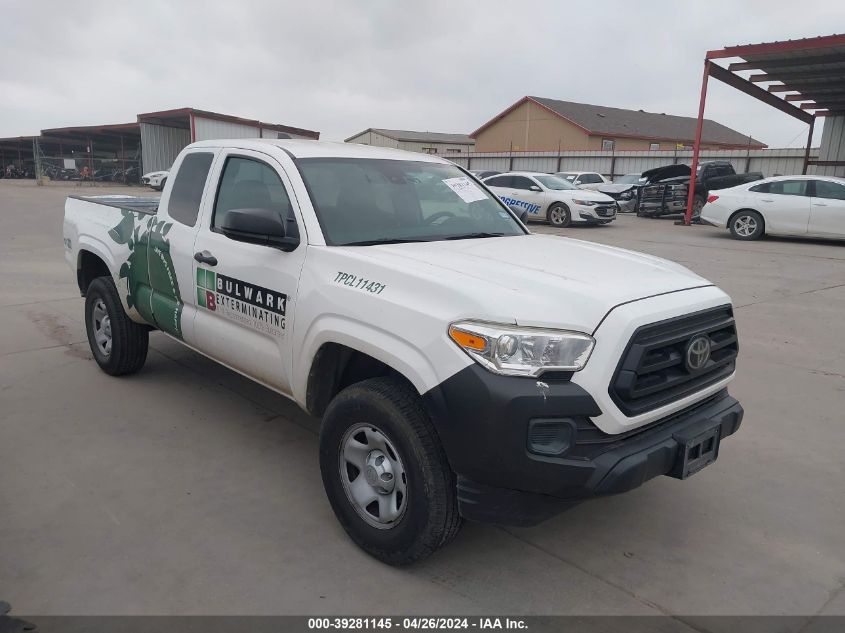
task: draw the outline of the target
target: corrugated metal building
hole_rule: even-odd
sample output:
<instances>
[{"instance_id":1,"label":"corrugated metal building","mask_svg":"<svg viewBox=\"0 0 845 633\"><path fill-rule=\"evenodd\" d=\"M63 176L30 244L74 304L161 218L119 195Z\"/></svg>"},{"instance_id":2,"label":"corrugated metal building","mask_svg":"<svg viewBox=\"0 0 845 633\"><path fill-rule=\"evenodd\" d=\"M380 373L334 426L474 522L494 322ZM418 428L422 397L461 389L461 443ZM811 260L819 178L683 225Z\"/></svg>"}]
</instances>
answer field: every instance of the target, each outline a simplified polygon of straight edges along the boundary
<instances>
[{"instance_id":1,"label":"corrugated metal building","mask_svg":"<svg viewBox=\"0 0 845 633\"><path fill-rule=\"evenodd\" d=\"M141 128L143 170L147 172L169 169L178 154L185 146L194 141L233 138L286 138L319 139L319 132L280 124L273 124L191 108L181 108L171 110L139 114L137 118Z\"/></svg>"},{"instance_id":2,"label":"corrugated metal building","mask_svg":"<svg viewBox=\"0 0 845 633\"><path fill-rule=\"evenodd\" d=\"M840 162L845 160L845 115L826 116L819 151L818 160L824 162ZM832 176L845 177L845 165L820 165L815 166L814 173Z\"/></svg>"},{"instance_id":3,"label":"corrugated metal building","mask_svg":"<svg viewBox=\"0 0 845 633\"><path fill-rule=\"evenodd\" d=\"M401 130L394 130L379 128L370 128L346 139L344 142L371 145L381 147L390 147L415 152L451 156L466 154L474 149L475 141L466 134L458 134Z\"/></svg>"}]
</instances>

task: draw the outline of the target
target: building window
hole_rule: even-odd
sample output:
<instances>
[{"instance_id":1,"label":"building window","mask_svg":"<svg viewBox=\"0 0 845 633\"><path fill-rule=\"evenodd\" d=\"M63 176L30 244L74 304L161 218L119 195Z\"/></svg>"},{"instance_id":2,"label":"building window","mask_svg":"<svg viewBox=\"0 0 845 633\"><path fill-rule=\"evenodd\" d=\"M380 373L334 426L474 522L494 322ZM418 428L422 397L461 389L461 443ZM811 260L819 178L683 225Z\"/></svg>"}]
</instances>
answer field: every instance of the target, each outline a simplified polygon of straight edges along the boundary
<instances>
[{"instance_id":1,"label":"building window","mask_svg":"<svg viewBox=\"0 0 845 633\"><path fill-rule=\"evenodd\" d=\"M446 154L459 154L463 151L459 148L447 148L446 150Z\"/></svg>"},{"instance_id":2,"label":"building window","mask_svg":"<svg viewBox=\"0 0 845 633\"><path fill-rule=\"evenodd\" d=\"M656 151L660 149L660 144L658 143L650 143L649 148L650 151Z\"/></svg>"},{"instance_id":3,"label":"building window","mask_svg":"<svg viewBox=\"0 0 845 633\"><path fill-rule=\"evenodd\" d=\"M422 150L423 153L432 154L437 154L437 148L435 147L423 147Z\"/></svg>"},{"instance_id":4,"label":"building window","mask_svg":"<svg viewBox=\"0 0 845 633\"><path fill-rule=\"evenodd\" d=\"M611 139L602 139L602 143L601 147L602 151L613 151L615 148L615 140Z\"/></svg>"}]
</instances>

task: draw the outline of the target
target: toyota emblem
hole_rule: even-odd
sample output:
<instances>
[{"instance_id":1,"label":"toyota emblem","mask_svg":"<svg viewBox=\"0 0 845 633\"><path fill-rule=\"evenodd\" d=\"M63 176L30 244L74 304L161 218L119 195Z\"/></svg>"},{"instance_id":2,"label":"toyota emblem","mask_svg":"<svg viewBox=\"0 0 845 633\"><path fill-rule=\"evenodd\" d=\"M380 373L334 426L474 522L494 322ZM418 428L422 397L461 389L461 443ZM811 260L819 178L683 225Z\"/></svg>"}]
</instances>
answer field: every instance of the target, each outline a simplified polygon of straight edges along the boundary
<instances>
[{"instance_id":1,"label":"toyota emblem","mask_svg":"<svg viewBox=\"0 0 845 633\"><path fill-rule=\"evenodd\" d=\"M711 352L711 343L709 338L705 335L700 335L691 339L687 345L685 355L685 360L686 368L691 372L695 372L704 368L710 358Z\"/></svg>"}]
</instances>

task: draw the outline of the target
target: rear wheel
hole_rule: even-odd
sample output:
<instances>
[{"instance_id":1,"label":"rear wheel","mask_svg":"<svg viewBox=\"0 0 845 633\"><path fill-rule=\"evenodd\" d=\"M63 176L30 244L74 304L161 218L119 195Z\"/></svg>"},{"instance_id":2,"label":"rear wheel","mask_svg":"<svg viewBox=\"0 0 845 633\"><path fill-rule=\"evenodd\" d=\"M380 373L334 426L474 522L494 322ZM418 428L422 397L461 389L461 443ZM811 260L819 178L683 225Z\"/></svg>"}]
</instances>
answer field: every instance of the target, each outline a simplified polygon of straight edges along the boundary
<instances>
[{"instance_id":1,"label":"rear wheel","mask_svg":"<svg viewBox=\"0 0 845 633\"><path fill-rule=\"evenodd\" d=\"M340 523L356 544L373 556L391 565L406 565L426 557L450 541L460 529L455 480L438 437L416 393L404 382L395 378L383 377L366 380L346 388L331 402L324 416L320 439L320 467L327 496Z\"/></svg>"},{"instance_id":2,"label":"rear wheel","mask_svg":"<svg viewBox=\"0 0 845 633\"><path fill-rule=\"evenodd\" d=\"M102 370L111 375L117 376L137 372L144 364L148 349L148 328L129 319L124 309L112 278L104 276L93 280L86 291L85 300L85 316L86 330L90 347L96 361Z\"/></svg>"},{"instance_id":3,"label":"rear wheel","mask_svg":"<svg viewBox=\"0 0 845 633\"><path fill-rule=\"evenodd\" d=\"M744 240L755 240L759 239L763 236L765 231L763 218L758 212L751 210L744 210L734 214L729 221L729 229L731 234L735 239Z\"/></svg>"},{"instance_id":4,"label":"rear wheel","mask_svg":"<svg viewBox=\"0 0 845 633\"><path fill-rule=\"evenodd\" d=\"M571 222L571 215L567 206L562 203L555 203L548 208L547 215L547 219L550 224L557 227L568 227Z\"/></svg>"}]
</instances>

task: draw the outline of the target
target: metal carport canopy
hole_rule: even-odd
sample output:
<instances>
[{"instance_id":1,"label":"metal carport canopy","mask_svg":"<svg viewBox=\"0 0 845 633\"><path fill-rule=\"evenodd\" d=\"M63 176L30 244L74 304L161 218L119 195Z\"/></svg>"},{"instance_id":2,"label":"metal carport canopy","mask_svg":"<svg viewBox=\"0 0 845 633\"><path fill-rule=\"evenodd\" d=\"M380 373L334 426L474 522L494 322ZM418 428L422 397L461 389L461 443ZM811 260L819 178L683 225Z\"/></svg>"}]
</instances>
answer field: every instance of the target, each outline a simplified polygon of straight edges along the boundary
<instances>
[{"instance_id":1,"label":"metal carport canopy","mask_svg":"<svg viewBox=\"0 0 845 633\"><path fill-rule=\"evenodd\" d=\"M840 34L803 39L734 46L708 51L705 58L696 134L693 149L692 170L684 224L691 224L696 172L698 167L703 117L705 108L708 78L713 77L766 103L808 124L809 130L805 154L803 174L809 164L844 165L845 161L810 161L809 154L816 117L845 114L845 35ZM743 61L730 63L726 69L712 60L738 58ZM755 71L747 79L738 74L743 71ZM769 84L765 88L759 84Z\"/></svg>"}]
</instances>

